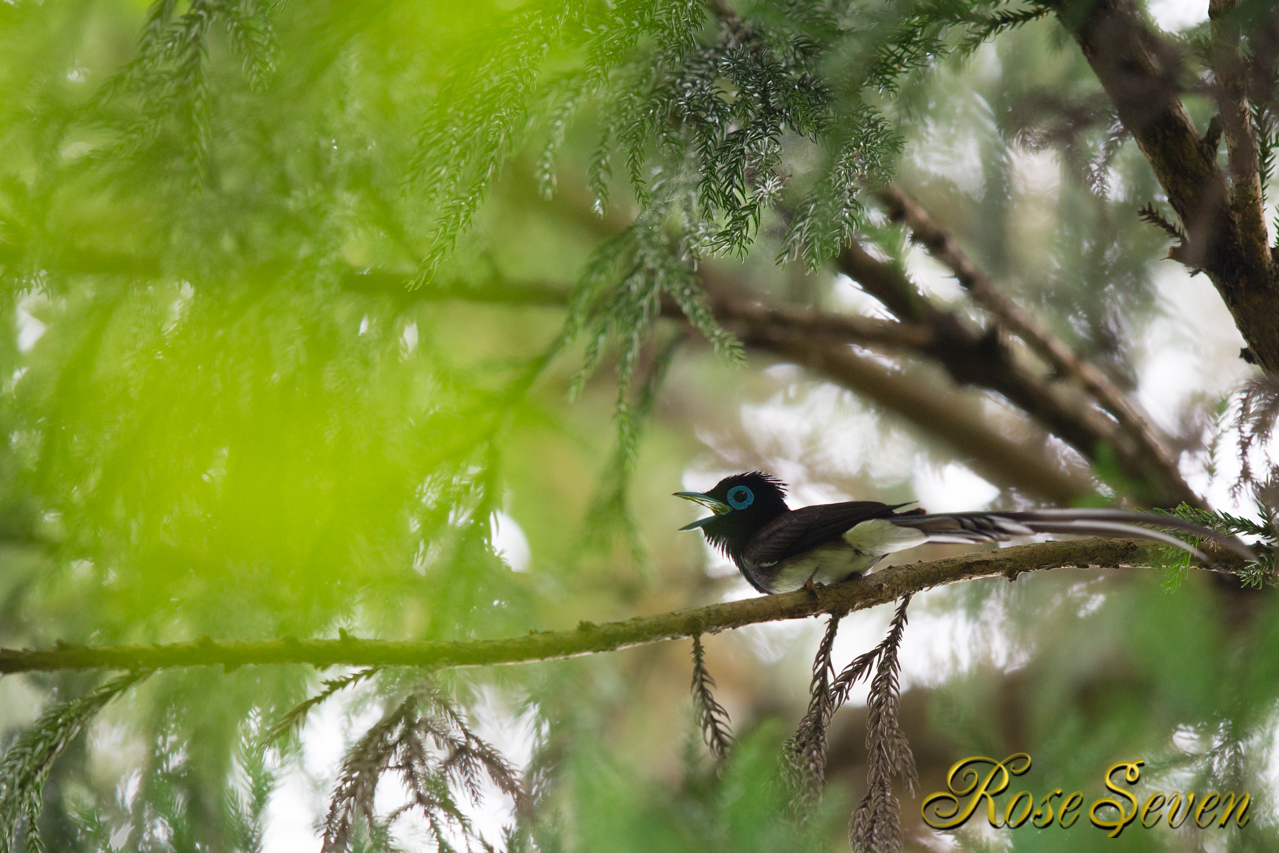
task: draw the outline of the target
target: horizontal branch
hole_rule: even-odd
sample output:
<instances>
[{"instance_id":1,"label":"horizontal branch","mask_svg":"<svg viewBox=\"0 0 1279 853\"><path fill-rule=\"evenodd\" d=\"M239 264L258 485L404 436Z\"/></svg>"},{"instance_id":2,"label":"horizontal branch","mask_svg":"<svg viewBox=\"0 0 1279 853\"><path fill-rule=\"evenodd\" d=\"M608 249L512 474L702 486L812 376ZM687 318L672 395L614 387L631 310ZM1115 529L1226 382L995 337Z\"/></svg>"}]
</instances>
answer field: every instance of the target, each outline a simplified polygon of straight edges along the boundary
<instances>
[{"instance_id":1,"label":"horizontal branch","mask_svg":"<svg viewBox=\"0 0 1279 853\"><path fill-rule=\"evenodd\" d=\"M286 638L252 642L216 641L206 637L194 642L165 645L101 647L61 644L49 649L0 649L0 673L65 670L114 669L132 670L219 665L229 670L247 665L286 664L373 666L411 666L441 668L510 664L559 659L738 628L759 623L805 618L824 613L846 613L895 601L904 595L955 582L993 576L1015 577L1026 572L1072 567L1113 567L1149 565L1160 546L1133 540L1088 539L1025 545L926 562L895 566L862 578L827 587L711 605L599 625L583 621L575 631L531 632L524 636L480 641L393 641L358 639L345 634L336 640ZM1238 557L1220 555L1225 570L1240 568Z\"/></svg>"},{"instance_id":2,"label":"horizontal branch","mask_svg":"<svg viewBox=\"0 0 1279 853\"><path fill-rule=\"evenodd\" d=\"M962 461L990 481L1054 503L1072 504L1096 494L1094 484L1085 470L1072 470L1042 451L1046 441L1015 440L994 429L982 411L966 406L962 396L928 387L852 349L851 344L902 354L927 353L937 345L935 331L926 325L772 304L741 294L742 289L710 263L698 270L708 294L708 303L718 322L738 335L747 346L795 362L883 407L952 449ZM447 284L408 290L408 276L377 270L345 276L343 288L373 295L384 295L401 302L459 299L472 302L527 306L562 306L568 304L569 287L544 284L494 281L477 285ZM675 301L666 295L661 302L661 316L681 322L687 319Z\"/></svg>"},{"instance_id":3,"label":"horizontal branch","mask_svg":"<svg viewBox=\"0 0 1279 853\"><path fill-rule=\"evenodd\" d=\"M1000 433L975 412L956 418L966 407L962 398L914 383L899 374L894 378L872 358L852 351L850 344L894 353L920 355L936 360L958 382L996 391L1073 446L1091 462L1113 431L1113 423L1089 408L1086 401L1070 399L1049 380L1010 363L998 345L963 328L952 315L920 299L897 321L766 303L743 293L743 287L708 263L700 269L716 319L736 332L750 346L803 364L898 415L956 451L973 468L992 481L1056 503L1073 503L1095 492L1087 473L1065 469L1053 456L1040 453L1044 440L1016 440ZM402 307L415 303L456 299L480 303L559 308L568 304L569 286L493 278L482 282L442 281L410 289L410 274L376 269L350 270L340 284L346 291L387 298ZM159 268L153 260L71 252L58 260L69 265L62 272L111 274ZM1156 469L1155 482L1172 480L1173 488L1157 490L1151 502L1162 505L1199 501L1169 468ZM266 279L282 272L272 263L244 271L249 277ZM672 299L664 299L662 315L681 321L686 318ZM1132 457L1126 442L1110 442L1121 464ZM878 272L887 272L895 287L901 272L871 259ZM862 272L863 284L872 279Z\"/></svg>"}]
</instances>

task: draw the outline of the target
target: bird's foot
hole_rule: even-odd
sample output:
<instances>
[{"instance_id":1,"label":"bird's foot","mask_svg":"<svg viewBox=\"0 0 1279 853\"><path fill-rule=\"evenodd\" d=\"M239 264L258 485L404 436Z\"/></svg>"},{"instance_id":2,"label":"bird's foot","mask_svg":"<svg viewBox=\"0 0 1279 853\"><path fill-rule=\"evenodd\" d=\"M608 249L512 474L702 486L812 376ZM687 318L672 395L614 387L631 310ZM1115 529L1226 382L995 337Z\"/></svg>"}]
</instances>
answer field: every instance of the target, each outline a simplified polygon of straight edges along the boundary
<instances>
[{"instance_id":1,"label":"bird's foot","mask_svg":"<svg viewBox=\"0 0 1279 853\"><path fill-rule=\"evenodd\" d=\"M817 586L811 576L805 583L802 588L804 590L813 598L817 598Z\"/></svg>"}]
</instances>

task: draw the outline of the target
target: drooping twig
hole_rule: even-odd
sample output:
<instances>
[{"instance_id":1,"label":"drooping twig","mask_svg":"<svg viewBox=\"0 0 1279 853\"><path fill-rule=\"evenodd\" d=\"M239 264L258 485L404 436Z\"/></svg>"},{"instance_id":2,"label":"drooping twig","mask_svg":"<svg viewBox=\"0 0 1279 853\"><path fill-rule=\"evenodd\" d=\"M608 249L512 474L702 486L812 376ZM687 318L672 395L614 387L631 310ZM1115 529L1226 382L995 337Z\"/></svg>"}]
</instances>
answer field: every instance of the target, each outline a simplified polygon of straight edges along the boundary
<instances>
[{"instance_id":1,"label":"drooping twig","mask_svg":"<svg viewBox=\"0 0 1279 853\"><path fill-rule=\"evenodd\" d=\"M809 814L820 800L825 781L825 771L827 751L827 729L834 713L838 708L831 690L832 680L835 674L831 657L834 643L843 614L832 613L814 659L809 706L795 733L783 746L782 759L783 774L791 794L791 809L801 818Z\"/></svg>"},{"instance_id":2,"label":"drooping twig","mask_svg":"<svg viewBox=\"0 0 1279 853\"><path fill-rule=\"evenodd\" d=\"M900 849L900 825L897 802L890 789L893 776L904 775L913 793L917 784L913 756L897 721L899 697L897 654L906 621L906 610L913 595L907 594L901 599L885 639L874 648L858 656L836 676L831 655L840 620L839 614L832 614L814 660L809 706L795 733L783 747L783 773L791 793L791 808L803 819L820 801L824 786L827 755L827 731L834 715L846 701L853 687L879 663L870 693L867 744L869 755L868 793L850 822L850 841L856 849L884 853ZM869 846L896 838L896 848Z\"/></svg>"},{"instance_id":3,"label":"drooping twig","mask_svg":"<svg viewBox=\"0 0 1279 853\"><path fill-rule=\"evenodd\" d=\"M37 853L43 849L36 826L43 802L43 788L54 763L67 745L89 725L106 704L148 676L151 671L141 670L115 678L82 697L56 705L43 713L31 728L22 734L5 752L0 762L0 850L16 849L18 835L23 835L28 853Z\"/></svg>"},{"instance_id":4,"label":"drooping twig","mask_svg":"<svg viewBox=\"0 0 1279 853\"><path fill-rule=\"evenodd\" d=\"M473 733L449 699L430 685L404 699L371 727L351 748L344 759L324 823L323 853L346 850L361 818L372 831L379 823L375 809L375 796L383 775L396 772L409 801L389 814L386 825L412 810L418 810L439 849L450 849L454 839L460 835L468 850L493 848L476 832L457 799L462 792L478 803L485 777L514 801L517 813L527 813L531 806L529 798L513 768L498 751Z\"/></svg>"},{"instance_id":5,"label":"drooping twig","mask_svg":"<svg viewBox=\"0 0 1279 853\"><path fill-rule=\"evenodd\" d=\"M879 654L878 666L869 694L866 744L868 751L868 791L850 821L849 840L853 848L871 853L898 853L902 844L899 802L892 791L893 778L901 774L912 794L917 790L918 783L913 754L898 721L900 702L898 651L906 622L906 612L911 597L906 595L901 602L892 621L888 635L876 650Z\"/></svg>"},{"instance_id":6,"label":"drooping twig","mask_svg":"<svg viewBox=\"0 0 1279 853\"><path fill-rule=\"evenodd\" d=\"M728 712L715 698L713 693L716 683L706 667L703 647L700 635L693 635L693 659L694 665L691 688L693 694L697 720L705 742L712 753L718 759L723 759L732 747L734 740L731 730Z\"/></svg>"}]
</instances>

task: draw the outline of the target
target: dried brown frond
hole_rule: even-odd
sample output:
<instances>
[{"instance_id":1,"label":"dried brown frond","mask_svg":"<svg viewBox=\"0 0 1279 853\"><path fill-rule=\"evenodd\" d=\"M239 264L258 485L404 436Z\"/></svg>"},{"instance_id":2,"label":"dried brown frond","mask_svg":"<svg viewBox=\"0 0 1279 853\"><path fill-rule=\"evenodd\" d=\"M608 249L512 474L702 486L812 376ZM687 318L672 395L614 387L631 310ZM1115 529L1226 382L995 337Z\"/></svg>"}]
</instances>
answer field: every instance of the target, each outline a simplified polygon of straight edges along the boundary
<instances>
[{"instance_id":1,"label":"dried brown frond","mask_svg":"<svg viewBox=\"0 0 1279 853\"><path fill-rule=\"evenodd\" d=\"M693 694L697 718L705 743L717 759L724 759L734 742L728 712L714 697L713 693L716 683L705 666L704 651L700 635L693 635L693 657L694 667L691 688Z\"/></svg>"},{"instance_id":2,"label":"dried brown frond","mask_svg":"<svg viewBox=\"0 0 1279 853\"><path fill-rule=\"evenodd\" d=\"M891 623L889 633L877 649L879 656L878 668L872 681L868 704L867 738L868 760L868 791L850 821L849 840L854 849L875 853L898 853L902 845L899 801L892 792L892 780L898 775L902 776L912 794L917 790L918 780L913 755L907 740L899 725L900 696L898 651L906 622L906 612L911 596L906 596L902 600Z\"/></svg>"},{"instance_id":3,"label":"dried brown frond","mask_svg":"<svg viewBox=\"0 0 1279 853\"><path fill-rule=\"evenodd\" d=\"M791 794L790 805L795 814L801 818L809 814L820 800L824 785L827 743L827 728L836 708L832 690L833 664L831 657L834 642L843 614L832 613L815 658L810 693L810 704L794 735L784 743L782 754L783 777Z\"/></svg>"},{"instance_id":4,"label":"dried brown frond","mask_svg":"<svg viewBox=\"0 0 1279 853\"><path fill-rule=\"evenodd\" d=\"M818 649L814 664L809 708L793 736L783 747L783 773L791 793L791 807L800 818L810 813L820 800L825 780L827 731L834 714L847 700L853 686L864 678L877 661L879 666L871 687L868 747L871 751L870 788L875 797L872 807L888 806L887 818L880 808L867 813L867 826L876 840L887 830L900 849L900 822L897 816L897 802L891 792L891 778L901 773L913 792L917 783L913 755L897 724L899 697L897 652L906 622L906 609L912 597L908 595L901 600L885 639L873 649L855 658L836 677L831 654L841 615L833 614ZM855 847L862 835L854 836L850 827L850 837ZM865 800L854 817L854 826L866 804Z\"/></svg>"},{"instance_id":5,"label":"dried brown frond","mask_svg":"<svg viewBox=\"0 0 1279 853\"><path fill-rule=\"evenodd\" d=\"M498 751L473 733L449 698L429 684L413 693L384 715L350 750L344 759L324 823L323 853L347 849L359 817L372 831L381 823L388 825L410 811L418 810L439 850L452 850L451 839L461 836L468 851L494 849L474 831L459 805L455 791L462 790L478 804L484 776L515 801L517 816L531 812L531 801L512 767ZM380 823L374 810L376 789L383 776L394 771L410 798Z\"/></svg>"}]
</instances>

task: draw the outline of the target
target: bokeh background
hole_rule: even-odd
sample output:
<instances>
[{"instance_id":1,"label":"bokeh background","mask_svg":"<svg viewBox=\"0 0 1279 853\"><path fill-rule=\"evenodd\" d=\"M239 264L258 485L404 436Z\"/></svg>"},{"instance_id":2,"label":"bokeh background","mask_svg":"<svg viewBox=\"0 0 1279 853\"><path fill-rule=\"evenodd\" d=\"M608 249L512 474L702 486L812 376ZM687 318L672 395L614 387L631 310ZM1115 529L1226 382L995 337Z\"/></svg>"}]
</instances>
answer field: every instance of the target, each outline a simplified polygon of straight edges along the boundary
<instances>
[{"instance_id":1,"label":"bokeh background","mask_svg":"<svg viewBox=\"0 0 1279 853\"><path fill-rule=\"evenodd\" d=\"M918 500L931 511L1032 506L1036 496L979 475L941 439L828 380L748 346L739 365L677 320L656 320L637 355L628 426L618 437L618 348L606 344L597 370L582 376L589 340L561 345L567 293L602 245L637 213L619 164L605 214L593 213L588 176L602 116L588 104L564 124L536 115L431 283L410 287L432 245L431 165L416 162L423 109L446 91L450 58L521 4L291 3L274 10L269 64L243 46L269 42L248 17L219 19L198 64L139 50L155 8L132 0L0 4L0 273L9 325L0 339L0 644L8 647L281 637L483 638L567 628L754 595L729 562L679 527L696 516L672 491L707 488L727 472L766 469L791 483L792 506L847 499ZM1033 754L1030 790L1081 789L1091 802L1110 762L1144 757L1152 789L1248 789L1253 822L1244 831L1130 830L1114 841L1095 828L934 833L919 824L919 799L900 791L908 850L1277 850L1274 802L1279 636L1271 591L1237 594L1194 574L1179 586L1157 571L1060 571L933 590L915 598L902 651L902 717L926 793L942 789L948 766L967 755ZM1238 357L1243 342L1210 282L1165 259L1168 239L1134 213L1161 193L1132 139L1115 141L1098 188L1089 166L1108 143L1105 126L1070 126L1063 107L1101 92L1084 59L1049 17L909 78L886 110L905 142L893 171L1009 295L1114 378L1173 440L1184 479L1216 508L1255 514L1250 496L1234 493L1237 391L1253 370ZM696 730L689 693L689 643L676 641L573 660L438 675L480 733L546 784L541 848L575 850L781 850L797 846L776 781L776 753L805 710L818 621L757 626L706 638L708 663L740 744L718 776ZM295 666L161 672L121 696L64 752L45 786L41 826L48 850L313 850L343 756L413 673L389 672L339 693L313 711L298 735L256 754L254 738L333 673ZM887 317L876 301L826 266L777 265L782 226L767 215L749 252L705 262L774 303ZM805 846L846 850L843 822L865 787L865 694L856 692L832 727L826 801ZM85 694L102 678L94 673L36 673L0 678L0 731L9 743L53 703ZM881 357L906 380L955 399L1016 441L1034 433L1026 417L996 396L955 388L933 364ZM975 311L948 272L869 215L929 297L962 313ZM845 662L882 639L891 612L886 607L846 618L835 656ZM1159 0L1147 10L1171 34L1203 28L1206 1ZM513 804L494 791L467 807L478 831L500 847ZM1088 462L1055 438L1038 450L1066 471L1087 472ZM412 815L394 824L399 849L431 846ZM378 799L388 813L404 794L389 780ZM1187 97L1195 122L1206 126L1211 104ZM564 141L550 168L538 158L557 133ZM538 175L557 179L551 200L539 194ZM905 560L955 553L935 546Z\"/></svg>"}]
</instances>

